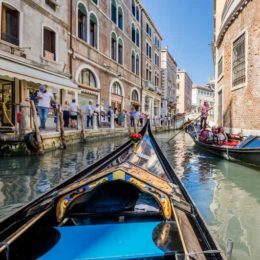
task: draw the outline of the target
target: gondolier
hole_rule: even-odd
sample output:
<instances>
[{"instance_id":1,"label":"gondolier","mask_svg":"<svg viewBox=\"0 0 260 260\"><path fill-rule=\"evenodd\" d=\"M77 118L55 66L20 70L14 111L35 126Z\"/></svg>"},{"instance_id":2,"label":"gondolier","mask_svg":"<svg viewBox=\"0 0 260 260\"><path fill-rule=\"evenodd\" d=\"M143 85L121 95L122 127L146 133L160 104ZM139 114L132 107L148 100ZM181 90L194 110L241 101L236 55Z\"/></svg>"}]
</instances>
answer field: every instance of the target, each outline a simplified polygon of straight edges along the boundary
<instances>
[{"instance_id":1,"label":"gondolier","mask_svg":"<svg viewBox=\"0 0 260 260\"><path fill-rule=\"evenodd\" d=\"M208 111L210 110L209 105L207 100L205 100L203 104L202 104L200 108L201 116L201 120L200 125L201 123L201 129L205 128L207 127L207 123Z\"/></svg>"}]
</instances>

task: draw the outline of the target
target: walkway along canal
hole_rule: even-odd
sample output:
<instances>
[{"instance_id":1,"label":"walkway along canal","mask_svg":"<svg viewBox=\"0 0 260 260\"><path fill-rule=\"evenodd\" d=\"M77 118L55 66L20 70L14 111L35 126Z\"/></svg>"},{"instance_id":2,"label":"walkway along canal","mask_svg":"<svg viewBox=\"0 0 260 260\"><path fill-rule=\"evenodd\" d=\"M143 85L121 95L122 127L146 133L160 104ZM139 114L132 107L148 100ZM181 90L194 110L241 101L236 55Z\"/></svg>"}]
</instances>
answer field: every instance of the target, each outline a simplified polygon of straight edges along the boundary
<instances>
[{"instance_id":1,"label":"walkway along canal","mask_svg":"<svg viewBox=\"0 0 260 260\"><path fill-rule=\"evenodd\" d=\"M190 194L219 244L224 250L227 238L234 240L233 259L257 259L260 254L260 249L258 245L258 240L260 233L260 170L247 167L214 157L194 148L191 138L185 133L179 134L170 145L166 142L175 133L169 132L155 135L161 148L186 186ZM43 156L7 157L0 161L0 219L8 215L17 208L38 196L50 188L79 171L111 151L117 146L125 142L126 138L114 138L107 142L93 142L85 145L79 144L71 146L66 149L47 153Z\"/></svg>"}]
</instances>

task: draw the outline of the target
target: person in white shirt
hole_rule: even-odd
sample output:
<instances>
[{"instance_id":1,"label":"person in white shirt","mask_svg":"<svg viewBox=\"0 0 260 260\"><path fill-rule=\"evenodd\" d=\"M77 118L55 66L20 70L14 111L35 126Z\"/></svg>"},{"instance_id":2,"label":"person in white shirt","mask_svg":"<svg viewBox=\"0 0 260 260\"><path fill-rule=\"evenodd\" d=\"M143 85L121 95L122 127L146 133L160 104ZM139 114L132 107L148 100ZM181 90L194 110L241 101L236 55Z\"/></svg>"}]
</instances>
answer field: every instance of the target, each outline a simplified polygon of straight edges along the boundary
<instances>
[{"instance_id":1,"label":"person in white shirt","mask_svg":"<svg viewBox=\"0 0 260 260\"><path fill-rule=\"evenodd\" d=\"M93 110L92 101L89 101L89 105L85 106L84 109L84 114L86 115L87 119L87 127L88 129L91 123L91 127L93 127Z\"/></svg>"},{"instance_id":2,"label":"person in white shirt","mask_svg":"<svg viewBox=\"0 0 260 260\"><path fill-rule=\"evenodd\" d=\"M53 98L53 94L49 93L44 85L40 85L38 93L36 99L38 100L38 104L37 106L38 112L40 119L40 129L44 129L46 128L45 124L47 119L50 106L50 103Z\"/></svg>"},{"instance_id":3,"label":"person in white shirt","mask_svg":"<svg viewBox=\"0 0 260 260\"><path fill-rule=\"evenodd\" d=\"M70 114L71 124L72 128L77 128L77 117L79 108L78 104L77 104L75 99L72 99L72 103L70 105L70 109L69 107Z\"/></svg>"}]
</instances>

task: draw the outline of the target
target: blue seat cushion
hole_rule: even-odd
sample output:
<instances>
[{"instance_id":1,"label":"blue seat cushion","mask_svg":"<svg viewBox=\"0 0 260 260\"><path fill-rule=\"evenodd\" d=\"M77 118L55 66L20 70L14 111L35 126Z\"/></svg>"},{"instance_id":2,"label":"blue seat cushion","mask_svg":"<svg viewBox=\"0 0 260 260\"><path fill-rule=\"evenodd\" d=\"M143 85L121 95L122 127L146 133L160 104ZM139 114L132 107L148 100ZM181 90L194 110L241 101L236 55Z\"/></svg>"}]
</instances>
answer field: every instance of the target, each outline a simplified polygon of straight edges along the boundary
<instances>
[{"instance_id":1,"label":"blue seat cushion","mask_svg":"<svg viewBox=\"0 0 260 260\"><path fill-rule=\"evenodd\" d=\"M164 256L164 252L156 246L152 239L153 229L161 222L146 222L144 223L133 223L111 224L76 226L72 226L56 227L61 236L60 239L56 245L44 255L39 258L43 260L50 259L56 260L59 259L64 260L75 259L79 260L94 259L128 259L154 257Z\"/></svg>"}]
</instances>

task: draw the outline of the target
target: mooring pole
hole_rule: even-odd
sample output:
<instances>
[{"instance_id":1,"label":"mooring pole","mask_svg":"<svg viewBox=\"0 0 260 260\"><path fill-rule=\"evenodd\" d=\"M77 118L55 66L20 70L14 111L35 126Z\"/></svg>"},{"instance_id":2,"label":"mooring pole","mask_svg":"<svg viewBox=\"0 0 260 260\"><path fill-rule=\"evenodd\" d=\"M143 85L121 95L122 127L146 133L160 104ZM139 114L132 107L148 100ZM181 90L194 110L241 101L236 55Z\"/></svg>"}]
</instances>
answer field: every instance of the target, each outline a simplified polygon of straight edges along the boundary
<instances>
[{"instance_id":1,"label":"mooring pole","mask_svg":"<svg viewBox=\"0 0 260 260\"><path fill-rule=\"evenodd\" d=\"M230 239L228 239L226 245L226 254L227 260L231 260L232 256L233 245L233 241Z\"/></svg>"}]
</instances>

